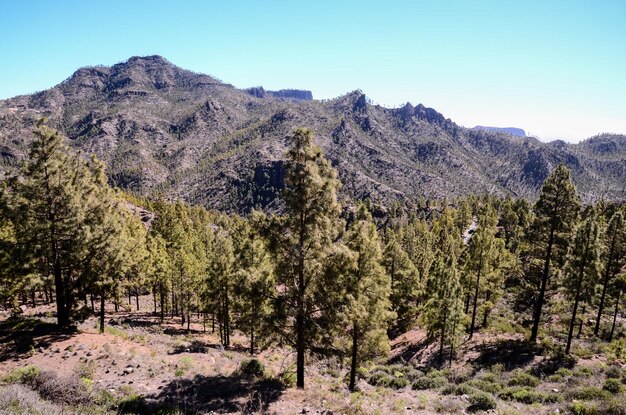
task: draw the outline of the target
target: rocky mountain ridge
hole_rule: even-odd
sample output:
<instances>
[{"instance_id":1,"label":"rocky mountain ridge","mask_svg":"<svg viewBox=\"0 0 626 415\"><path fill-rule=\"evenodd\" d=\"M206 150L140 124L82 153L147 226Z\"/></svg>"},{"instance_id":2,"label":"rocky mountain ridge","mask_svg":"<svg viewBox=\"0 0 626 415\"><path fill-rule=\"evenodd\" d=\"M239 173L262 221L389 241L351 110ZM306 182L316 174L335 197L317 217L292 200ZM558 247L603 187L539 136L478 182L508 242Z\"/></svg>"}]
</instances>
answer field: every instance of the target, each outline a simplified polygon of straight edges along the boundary
<instances>
[{"instance_id":1,"label":"rocky mountain ridge","mask_svg":"<svg viewBox=\"0 0 626 415\"><path fill-rule=\"evenodd\" d=\"M87 153L94 153L106 162L111 184L144 194L176 197L222 210L245 212L254 207L273 209L283 181L283 158L289 133L299 126L313 128L317 140L338 170L343 183L342 197L368 198L386 205L396 199L438 198L486 192L534 198L551 169L560 163L567 163L584 201L625 199L626 195L626 136L603 134L577 144L561 142L543 143L531 137L519 137L503 132L463 128L433 109L409 104L396 109L373 105L361 91L354 91L331 100L313 100L309 91L288 90L273 92L258 88L240 90L213 77L181 69L160 56L132 57L117 65L81 68L65 81L49 90L0 101L0 163L4 171L14 168L25 155L37 120L44 116L67 136L72 146Z\"/></svg>"}]
</instances>

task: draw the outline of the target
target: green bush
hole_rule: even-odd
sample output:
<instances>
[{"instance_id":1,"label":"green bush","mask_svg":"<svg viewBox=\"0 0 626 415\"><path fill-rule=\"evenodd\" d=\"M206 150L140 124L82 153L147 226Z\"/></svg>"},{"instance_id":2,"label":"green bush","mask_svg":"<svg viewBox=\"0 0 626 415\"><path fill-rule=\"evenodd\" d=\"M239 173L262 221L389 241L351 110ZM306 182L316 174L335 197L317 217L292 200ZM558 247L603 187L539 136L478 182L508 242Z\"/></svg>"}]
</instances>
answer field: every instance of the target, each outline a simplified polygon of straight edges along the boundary
<instances>
[{"instance_id":1,"label":"green bush","mask_svg":"<svg viewBox=\"0 0 626 415\"><path fill-rule=\"evenodd\" d=\"M612 365L607 368L605 372L606 377L612 379L620 379L622 376L622 369L618 366L616 366Z\"/></svg>"},{"instance_id":2,"label":"green bush","mask_svg":"<svg viewBox=\"0 0 626 415\"><path fill-rule=\"evenodd\" d=\"M83 362L79 363L75 369L75 373L82 379L86 379L93 380L96 370L96 362L92 360L91 361Z\"/></svg>"},{"instance_id":3,"label":"green bush","mask_svg":"<svg viewBox=\"0 0 626 415\"><path fill-rule=\"evenodd\" d=\"M37 378L40 375L41 371L39 367L33 365L29 365L22 368L17 368L12 371L6 375L2 378L2 382L11 384L14 383L28 384L29 385L33 383Z\"/></svg>"},{"instance_id":4,"label":"green bush","mask_svg":"<svg viewBox=\"0 0 626 415\"><path fill-rule=\"evenodd\" d=\"M515 401L526 404L545 403L550 403L559 402L562 398L561 396L555 393L538 392L528 387L514 386L504 389L498 396L504 400Z\"/></svg>"},{"instance_id":5,"label":"green bush","mask_svg":"<svg viewBox=\"0 0 626 415\"><path fill-rule=\"evenodd\" d=\"M579 367L581 368L577 368L573 373L574 376L579 377L587 378L591 376L592 376L593 372L590 369L586 367Z\"/></svg>"},{"instance_id":6,"label":"green bush","mask_svg":"<svg viewBox=\"0 0 626 415\"><path fill-rule=\"evenodd\" d=\"M471 412L476 411L485 411L492 410L496 408L496 402L493 397L489 394L481 391L477 391L468 395L468 398L470 405L467 410Z\"/></svg>"},{"instance_id":7,"label":"green bush","mask_svg":"<svg viewBox=\"0 0 626 415\"><path fill-rule=\"evenodd\" d=\"M572 371L566 368L560 368L554 373L563 377L569 377L573 375Z\"/></svg>"},{"instance_id":8,"label":"green bush","mask_svg":"<svg viewBox=\"0 0 626 415\"><path fill-rule=\"evenodd\" d=\"M368 383L374 386L382 386L387 387L389 384L391 380L391 375L388 373L384 371L376 371L372 373L371 373L368 379Z\"/></svg>"},{"instance_id":9,"label":"green bush","mask_svg":"<svg viewBox=\"0 0 626 415\"><path fill-rule=\"evenodd\" d=\"M508 386L519 386L536 387L540 382L538 378L527 373L521 372L517 372L513 378L508 381Z\"/></svg>"},{"instance_id":10,"label":"green bush","mask_svg":"<svg viewBox=\"0 0 626 415\"><path fill-rule=\"evenodd\" d=\"M602 389L611 393L612 394L618 394L622 392L623 390L623 386L619 380L614 378L610 378L605 380L604 384Z\"/></svg>"},{"instance_id":11,"label":"green bush","mask_svg":"<svg viewBox=\"0 0 626 415\"><path fill-rule=\"evenodd\" d=\"M292 369L288 369L284 371L279 375L279 380L285 387L290 388L296 385L296 374Z\"/></svg>"},{"instance_id":12,"label":"green bush","mask_svg":"<svg viewBox=\"0 0 626 415\"><path fill-rule=\"evenodd\" d=\"M446 385L441 391L440 393L444 395L455 395L457 396L468 395L475 392L476 390L465 383L457 385L451 384Z\"/></svg>"},{"instance_id":13,"label":"green bush","mask_svg":"<svg viewBox=\"0 0 626 415\"><path fill-rule=\"evenodd\" d=\"M239 369L239 373L243 376L248 378L259 377L263 377L265 373L265 369L263 363L256 359L250 359L248 360L243 360L240 365Z\"/></svg>"},{"instance_id":14,"label":"green bush","mask_svg":"<svg viewBox=\"0 0 626 415\"><path fill-rule=\"evenodd\" d=\"M596 415L596 410L595 406L590 406L588 403L584 402L576 401L571 404L570 409L573 415Z\"/></svg>"},{"instance_id":15,"label":"green bush","mask_svg":"<svg viewBox=\"0 0 626 415\"><path fill-rule=\"evenodd\" d=\"M468 385L484 392L495 394L501 391L502 387L500 384L483 380L481 379L477 379L473 380L467 382L467 386Z\"/></svg>"},{"instance_id":16,"label":"green bush","mask_svg":"<svg viewBox=\"0 0 626 415\"><path fill-rule=\"evenodd\" d=\"M600 399L609 399L611 395L608 391L595 387L591 387L583 387L571 390L566 393L567 398L571 400L575 399L585 401Z\"/></svg>"},{"instance_id":17,"label":"green bush","mask_svg":"<svg viewBox=\"0 0 626 415\"><path fill-rule=\"evenodd\" d=\"M556 374L552 374L554 375L551 375L546 378L548 382L552 382L556 383L564 381L564 377L562 375Z\"/></svg>"},{"instance_id":18,"label":"green bush","mask_svg":"<svg viewBox=\"0 0 626 415\"><path fill-rule=\"evenodd\" d=\"M404 377L392 377L389 382L388 387L395 389L401 389L405 387L409 384L409 381Z\"/></svg>"},{"instance_id":19,"label":"green bush","mask_svg":"<svg viewBox=\"0 0 626 415\"><path fill-rule=\"evenodd\" d=\"M382 370L378 370L371 374L368 380L368 383L375 386L379 386L392 388L397 389L401 389L405 387L409 384L409 380L400 372L395 372L392 374Z\"/></svg>"},{"instance_id":20,"label":"green bush","mask_svg":"<svg viewBox=\"0 0 626 415\"><path fill-rule=\"evenodd\" d=\"M433 377L427 376L419 378L413 383L412 388L416 390L437 389L445 386L449 383L446 378L442 376L437 376Z\"/></svg>"}]
</instances>

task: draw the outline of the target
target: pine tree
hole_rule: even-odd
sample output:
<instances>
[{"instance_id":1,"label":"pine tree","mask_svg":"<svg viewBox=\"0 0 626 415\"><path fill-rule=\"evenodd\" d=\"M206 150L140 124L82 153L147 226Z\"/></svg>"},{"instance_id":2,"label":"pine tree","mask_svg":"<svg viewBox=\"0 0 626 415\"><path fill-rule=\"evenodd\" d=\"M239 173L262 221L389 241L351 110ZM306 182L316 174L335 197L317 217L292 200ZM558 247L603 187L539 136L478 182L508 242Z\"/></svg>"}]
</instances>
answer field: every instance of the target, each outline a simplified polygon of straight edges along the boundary
<instances>
[{"instance_id":1,"label":"pine tree","mask_svg":"<svg viewBox=\"0 0 626 415\"><path fill-rule=\"evenodd\" d=\"M397 239L395 232L389 228L386 232L387 242L385 246L383 257L383 262L387 273L390 277L391 285L391 292L390 297L392 309L396 317L394 328L399 331L403 331L410 327L417 317L419 300L423 294L424 285L420 278L420 275L414 264Z\"/></svg>"},{"instance_id":2,"label":"pine tree","mask_svg":"<svg viewBox=\"0 0 626 415\"><path fill-rule=\"evenodd\" d=\"M271 318L273 310L273 302L277 295L276 290L276 282L274 274L274 265L265 244L255 233L248 224L239 224L241 237L236 239L235 246L237 269L234 276L234 293L237 298L234 304L237 328L250 336L250 354L254 355L258 345L262 347L273 337L271 331Z\"/></svg>"},{"instance_id":3,"label":"pine tree","mask_svg":"<svg viewBox=\"0 0 626 415\"><path fill-rule=\"evenodd\" d=\"M313 144L311 130L298 128L290 138L290 145L287 155L284 198L287 215L281 218L273 218L266 231L276 258L276 272L277 282L281 289L277 314L287 319L285 324L289 330L282 338L288 341L295 339L293 345L296 352L296 387L304 388L305 353L317 339L332 335L325 326L334 320L331 315L334 311L335 291L333 287L336 283L327 272L328 265L334 263L333 244L341 227L340 208L336 198L339 185L335 171L323 156L320 148Z\"/></svg>"},{"instance_id":4,"label":"pine tree","mask_svg":"<svg viewBox=\"0 0 626 415\"><path fill-rule=\"evenodd\" d=\"M592 297L599 275L599 260L600 252L599 229L596 217L593 214L579 225L569 254L565 269L565 279L564 284L566 289L566 293L574 303L569 328L566 348L564 352L569 353L579 304L581 302L589 302Z\"/></svg>"},{"instance_id":5,"label":"pine tree","mask_svg":"<svg viewBox=\"0 0 626 415\"><path fill-rule=\"evenodd\" d=\"M390 310L391 305L389 299L391 288L391 281L382 264L382 255L379 236L371 217L365 206L360 204L355 220L351 224L346 237L346 244L354 254L354 264L346 275L346 293L345 320L351 327L351 364L349 390L354 391L357 371L359 362L372 355L390 350L386 329L388 322L393 316Z\"/></svg>"},{"instance_id":6,"label":"pine tree","mask_svg":"<svg viewBox=\"0 0 626 415\"><path fill-rule=\"evenodd\" d=\"M458 269L458 261L460 250L461 239L458 226L454 222L454 214L447 207L434 224L433 233L435 240L435 260L431 268L427 292L427 301L425 305L424 318L428 332L429 338L439 338L439 363L443 364L444 348L447 344L450 349L450 359L452 359L456 345L457 347L461 326L464 318L463 307L463 296Z\"/></svg>"},{"instance_id":7,"label":"pine tree","mask_svg":"<svg viewBox=\"0 0 626 415\"><path fill-rule=\"evenodd\" d=\"M57 132L40 123L37 129L28 159L21 168L19 175L9 179L8 207L13 217L16 245L23 248L21 257L24 264L36 264L35 272L44 278L51 274L54 281L57 310L57 319L60 326L70 325L71 312L76 302L76 296L82 294L89 285L90 277L94 272L92 260L102 255L100 249L111 234L108 216L115 208L115 203L109 199L109 194L101 163L94 158L87 160L80 154L74 154L63 142L63 137Z\"/></svg>"},{"instance_id":8,"label":"pine tree","mask_svg":"<svg viewBox=\"0 0 626 415\"><path fill-rule=\"evenodd\" d=\"M614 283L612 288L614 300L614 310L613 315L612 326L609 334L608 341L612 341L614 334L616 325L617 317L619 313L620 307L621 296L624 291L626 291L626 274L623 273L616 276L614 280Z\"/></svg>"},{"instance_id":9,"label":"pine tree","mask_svg":"<svg viewBox=\"0 0 626 415\"><path fill-rule=\"evenodd\" d=\"M616 211L610 219L604 238L606 249L602 259L604 264L603 272L602 289L598 309L598 313L594 329L594 335L598 336L602 317L604 309L606 293L612 281L622 268L626 259L626 224L620 211Z\"/></svg>"},{"instance_id":10,"label":"pine tree","mask_svg":"<svg viewBox=\"0 0 626 415\"><path fill-rule=\"evenodd\" d=\"M233 308L233 287L235 283L236 261L235 253L232 239L225 229L216 232L213 249L213 255L211 258L209 268L209 285L212 290L211 296L214 302L213 309L217 316L217 320L219 324L221 341L226 348L230 345L231 323Z\"/></svg>"},{"instance_id":11,"label":"pine tree","mask_svg":"<svg viewBox=\"0 0 626 415\"><path fill-rule=\"evenodd\" d=\"M465 278L466 284L466 293L473 297L471 311L471 321L469 329L469 340L473 337L475 327L478 308L478 301L481 293L481 289L484 289L486 277L499 271L500 262L503 252L502 248L498 245L496 235L498 233L497 222L497 216L494 208L489 203L481 208L477 218L477 228L475 232L469 240L464 257L464 273L468 276Z\"/></svg>"},{"instance_id":12,"label":"pine tree","mask_svg":"<svg viewBox=\"0 0 626 415\"><path fill-rule=\"evenodd\" d=\"M533 248L533 252L529 255L542 263L539 278L538 290L533 313L533 324L530 338L532 342L536 341L547 290L552 268L561 266L568 249L569 241L577 219L580 205L575 186L571 183L569 170L563 165L559 165L544 182L539 198L533 207L534 217L529 236L529 242Z\"/></svg>"}]
</instances>

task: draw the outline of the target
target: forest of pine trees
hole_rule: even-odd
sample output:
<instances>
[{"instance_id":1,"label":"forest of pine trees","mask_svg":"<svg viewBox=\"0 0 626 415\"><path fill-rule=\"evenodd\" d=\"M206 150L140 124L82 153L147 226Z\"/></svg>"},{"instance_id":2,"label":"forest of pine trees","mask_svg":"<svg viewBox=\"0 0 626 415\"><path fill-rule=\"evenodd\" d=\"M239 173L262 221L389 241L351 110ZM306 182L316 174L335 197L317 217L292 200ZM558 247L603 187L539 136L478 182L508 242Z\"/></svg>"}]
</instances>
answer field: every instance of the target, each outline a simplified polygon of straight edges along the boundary
<instances>
[{"instance_id":1,"label":"forest of pine trees","mask_svg":"<svg viewBox=\"0 0 626 415\"><path fill-rule=\"evenodd\" d=\"M101 332L105 328L107 303L119 307L127 301L139 308L139 296L150 295L154 314L162 320L174 317L187 331L192 321L219 335L224 348L229 346L234 329L247 335L250 355L275 344L292 348L296 359L296 386L304 389L307 357L314 353L339 356L350 362L349 388L353 390L360 364L390 351L390 339L417 327L424 330L437 351L437 366L454 361L460 343L489 328L498 302L509 301L532 344L552 334L550 315L564 308L569 316L559 327L564 336L556 339L569 354L575 334L609 340L615 336L626 284L626 211L623 205L600 201L593 205L582 205L567 168L560 164L545 181L536 203L481 194L443 201L403 201L387 208L373 208L372 201L339 200L337 173L315 144L312 131L298 128L289 139L285 168L284 210L270 214L256 211L247 217L225 214L165 198L145 199L133 196L108 186L103 163L71 150L64 137L40 122L29 154L18 172L3 180L0 207L0 305L18 311L20 306L41 300L55 305L58 325L67 328L86 314L98 315ZM590 327L582 324L584 311L597 316Z\"/></svg>"}]
</instances>

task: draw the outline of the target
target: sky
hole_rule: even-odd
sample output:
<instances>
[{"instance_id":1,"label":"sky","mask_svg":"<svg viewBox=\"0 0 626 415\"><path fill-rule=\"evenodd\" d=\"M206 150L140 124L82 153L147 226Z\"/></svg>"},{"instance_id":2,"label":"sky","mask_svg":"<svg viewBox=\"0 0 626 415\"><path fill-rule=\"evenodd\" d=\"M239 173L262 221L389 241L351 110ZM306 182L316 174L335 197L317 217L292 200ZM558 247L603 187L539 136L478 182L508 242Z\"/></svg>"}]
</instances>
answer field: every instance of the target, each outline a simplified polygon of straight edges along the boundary
<instances>
[{"instance_id":1,"label":"sky","mask_svg":"<svg viewBox=\"0 0 626 415\"><path fill-rule=\"evenodd\" d=\"M469 127L480 125L521 128L544 140L562 139L573 142L604 132L626 133L626 0L567 1L447 0L410 1L328 0L306 1L162 1L152 0L62 1L0 0L0 99L47 89L66 79L79 67L100 64L111 65L135 56L159 54L180 67L211 75L241 88L261 85L267 89L299 88L311 90L316 99L329 99L356 89L362 90L373 102L390 107L420 103L432 107L459 124Z\"/></svg>"}]
</instances>

